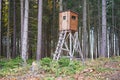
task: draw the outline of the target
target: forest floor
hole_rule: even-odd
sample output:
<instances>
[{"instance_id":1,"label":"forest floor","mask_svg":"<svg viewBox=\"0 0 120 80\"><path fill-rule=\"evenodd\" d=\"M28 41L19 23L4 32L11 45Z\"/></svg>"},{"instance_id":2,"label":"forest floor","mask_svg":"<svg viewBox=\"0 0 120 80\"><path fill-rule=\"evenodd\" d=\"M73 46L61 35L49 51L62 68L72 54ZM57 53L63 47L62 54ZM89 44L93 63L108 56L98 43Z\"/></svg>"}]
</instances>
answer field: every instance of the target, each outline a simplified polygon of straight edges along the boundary
<instances>
[{"instance_id":1,"label":"forest floor","mask_svg":"<svg viewBox=\"0 0 120 80\"><path fill-rule=\"evenodd\" d=\"M10 69L9 70L9 71L5 73L5 70L2 74L0 70L0 72L1 76L0 74L0 80L120 80L120 57L114 57L110 58L99 58L95 60L86 60L84 65L80 65L81 68L72 73L71 71L73 70L67 70L68 68L71 69L70 67L66 67L59 69L60 68L56 69L52 68L54 69L52 69L48 67L44 66L44 70L43 68L39 69L38 70L36 66L33 67L35 68L32 68L33 64L26 67L18 67ZM54 70L57 70L55 73ZM4 74L6 75L1 75Z\"/></svg>"}]
</instances>

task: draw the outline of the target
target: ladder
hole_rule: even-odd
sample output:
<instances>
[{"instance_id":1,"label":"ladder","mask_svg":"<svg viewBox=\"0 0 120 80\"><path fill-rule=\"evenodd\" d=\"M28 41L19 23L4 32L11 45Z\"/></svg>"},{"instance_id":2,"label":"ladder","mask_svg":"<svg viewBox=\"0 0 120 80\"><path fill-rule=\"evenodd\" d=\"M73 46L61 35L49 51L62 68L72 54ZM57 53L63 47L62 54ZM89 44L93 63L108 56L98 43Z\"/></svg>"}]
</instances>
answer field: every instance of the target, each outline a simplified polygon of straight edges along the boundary
<instances>
[{"instance_id":1,"label":"ladder","mask_svg":"<svg viewBox=\"0 0 120 80\"><path fill-rule=\"evenodd\" d=\"M62 52L62 47L64 43L66 37L67 31L63 30L64 31L61 31L59 35L59 39L57 45L53 59L56 60L58 60L60 56L61 50Z\"/></svg>"},{"instance_id":2,"label":"ladder","mask_svg":"<svg viewBox=\"0 0 120 80\"><path fill-rule=\"evenodd\" d=\"M78 32L72 33L73 32L66 30L64 30L59 33L59 38L55 52L53 58L53 60L57 60L63 55L61 55L63 50L66 51L68 52L66 53L68 53L66 57L70 58L71 61L74 57L75 52L79 54L80 58L80 60L81 58L84 63L83 55L80 45L80 43L78 37Z\"/></svg>"}]
</instances>

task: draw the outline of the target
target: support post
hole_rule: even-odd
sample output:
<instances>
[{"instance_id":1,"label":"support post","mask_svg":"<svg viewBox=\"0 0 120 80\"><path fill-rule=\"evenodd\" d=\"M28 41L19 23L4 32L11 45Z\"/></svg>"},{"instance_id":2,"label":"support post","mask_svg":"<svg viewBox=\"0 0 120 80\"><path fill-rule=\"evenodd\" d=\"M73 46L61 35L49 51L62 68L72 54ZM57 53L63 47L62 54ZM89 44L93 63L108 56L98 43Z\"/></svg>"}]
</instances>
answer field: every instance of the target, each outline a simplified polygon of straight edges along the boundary
<instances>
[{"instance_id":1,"label":"support post","mask_svg":"<svg viewBox=\"0 0 120 80\"><path fill-rule=\"evenodd\" d=\"M60 35L62 34L63 36L59 36L59 38L58 42L54 56L53 60L54 58L54 60L57 59L58 60L62 55L62 50L67 51L68 52L68 56L70 59L71 60L72 60L75 53L76 52L77 52L82 60L83 61L84 61L83 58L83 56L80 45L80 42L78 38L78 32L73 33L70 31L65 31L63 32L64 31L60 32Z\"/></svg>"}]
</instances>

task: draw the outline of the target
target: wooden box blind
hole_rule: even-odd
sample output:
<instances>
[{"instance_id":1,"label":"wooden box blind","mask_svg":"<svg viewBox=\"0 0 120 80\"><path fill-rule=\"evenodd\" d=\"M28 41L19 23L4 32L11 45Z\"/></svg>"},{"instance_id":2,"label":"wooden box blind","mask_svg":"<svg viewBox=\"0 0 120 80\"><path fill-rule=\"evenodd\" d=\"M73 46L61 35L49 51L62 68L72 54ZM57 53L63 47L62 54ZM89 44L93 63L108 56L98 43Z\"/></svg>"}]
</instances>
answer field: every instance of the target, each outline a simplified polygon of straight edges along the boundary
<instances>
[{"instance_id":1,"label":"wooden box blind","mask_svg":"<svg viewBox=\"0 0 120 80\"><path fill-rule=\"evenodd\" d=\"M62 30L68 30L77 31L78 27L78 14L75 12L69 10L69 11L60 12L59 15L59 28L60 32Z\"/></svg>"}]
</instances>

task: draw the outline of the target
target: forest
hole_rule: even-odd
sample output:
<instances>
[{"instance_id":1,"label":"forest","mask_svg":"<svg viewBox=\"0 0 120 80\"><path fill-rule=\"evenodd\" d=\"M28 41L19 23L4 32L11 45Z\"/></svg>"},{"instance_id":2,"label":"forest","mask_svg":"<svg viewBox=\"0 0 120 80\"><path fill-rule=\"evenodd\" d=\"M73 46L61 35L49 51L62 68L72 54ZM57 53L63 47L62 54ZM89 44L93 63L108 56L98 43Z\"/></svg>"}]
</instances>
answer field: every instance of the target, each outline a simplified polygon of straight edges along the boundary
<instances>
[{"instance_id":1,"label":"forest","mask_svg":"<svg viewBox=\"0 0 120 80\"><path fill-rule=\"evenodd\" d=\"M120 4L120 0L75 0L77 1L71 0L0 0L0 80L120 80L120 34ZM75 59L72 60L63 55L65 54L64 50L60 56L59 53L60 59L54 60L55 51L59 48L57 48L62 30L60 30L60 13L67 11L71 11L77 13L78 17L77 26L76 30L79 42L78 43L74 43L77 38L73 39L73 43L70 41L64 44L71 42L71 44L68 44L68 50L69 54L74 53L75 52L70 50L74 49L79 48L80 52L78 51L81 56L75 53L77 55L72 55ZM80 45L74 48L74 44L78 45L80 42ZM63 28L66 25L62 25ZM69 35L69 32L65 33ZM66 18L63 16L64 20ZM74 34L74 31L71 33ZM72 18L75 19L75 17ZM70 47L73 46L73 48ZM59 50L60 53L60 47Z\"/></svg>"}]
</instances>

